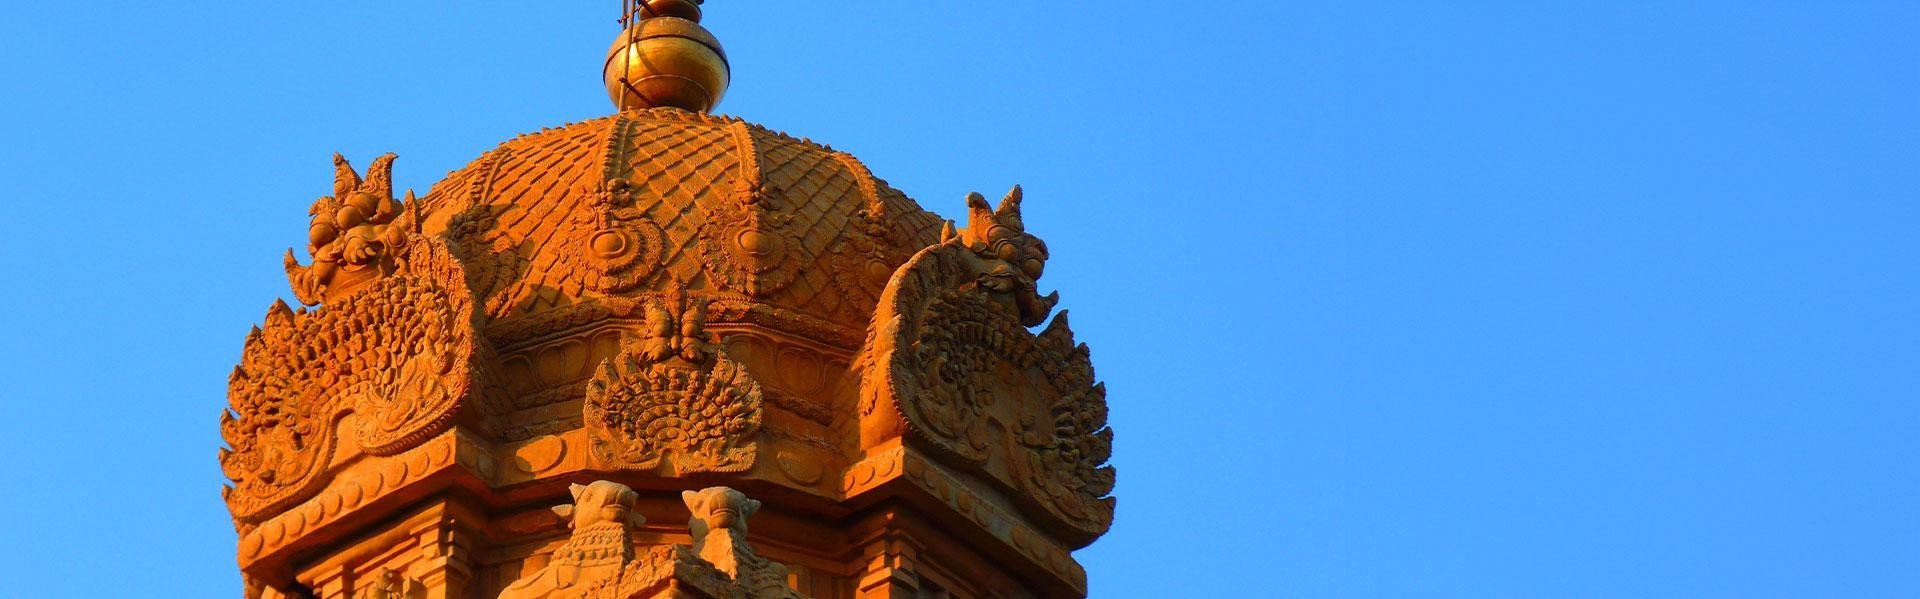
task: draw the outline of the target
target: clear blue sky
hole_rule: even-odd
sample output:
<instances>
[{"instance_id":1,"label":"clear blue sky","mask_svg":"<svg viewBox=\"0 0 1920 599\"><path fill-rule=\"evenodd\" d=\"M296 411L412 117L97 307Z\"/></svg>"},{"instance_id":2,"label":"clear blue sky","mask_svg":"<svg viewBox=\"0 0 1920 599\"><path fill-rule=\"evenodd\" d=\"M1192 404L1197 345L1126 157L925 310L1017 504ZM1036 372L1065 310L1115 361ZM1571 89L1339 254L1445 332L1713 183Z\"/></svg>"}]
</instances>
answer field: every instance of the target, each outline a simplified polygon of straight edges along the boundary
<instances>
[{"instance_id":1,"label":"clear blue sky","mask_svg":"<svg viewBox=\"0 0 1920 599\"><path fill-rule=\"evenodd\" d=\"M736 82L721 110L848 150L932 210L958 217L964 192L1026 185L1029 223L1055 251L1043 287L1058 288L1111 391L1120 512L1113 532L1081 554L1097 597L1269 594L1314 597L1920 596L1920 34L1920 4L1909 2L783 2L715 0L708 21L732 53ZM278 256L303 242L308 202L330 190L330 152L364 160L395 150L399 184L421 189L513 134L608 113L596 68L613 33L611 2L60 2L12 2L0 24L0 166L8 198L0 212L0 326L0 452L8 461L0 495L0 576L11 596L234 597L239 592L215 455L226 380L247 329L286 288Z\"/></svg>"}]
</instances>

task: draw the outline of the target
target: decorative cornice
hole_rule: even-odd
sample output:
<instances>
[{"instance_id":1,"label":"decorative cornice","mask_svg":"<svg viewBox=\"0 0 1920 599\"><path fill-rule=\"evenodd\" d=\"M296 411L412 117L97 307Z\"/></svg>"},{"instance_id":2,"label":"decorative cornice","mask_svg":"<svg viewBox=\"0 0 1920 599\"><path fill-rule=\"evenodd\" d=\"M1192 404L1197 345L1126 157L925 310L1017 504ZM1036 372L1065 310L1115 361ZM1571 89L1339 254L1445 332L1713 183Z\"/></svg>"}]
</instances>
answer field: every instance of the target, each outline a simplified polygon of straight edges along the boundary
<instances>
[{"instance_id":1,"label":"decorative cornice","mask_svg":"<svg viewBox=\"0 0 1920 599\"><path fill-rule=\"evenodd\" d=\"M346 467L327 488L311 498L242 532L238 544L238 558L243 571L256 562L295 547L316 531L336 525L343 519L357 513L364 518L372 516L359 511L436 475L458 469L484 480L495 479L497 464L483 441L456 428L400 454L384 457L364 457Z\"/></svg>"},{"instance_id":2,"label":"decorative cornice","mask_svg":"<svg viewBox=\"0 0 1920 599\"><path fill-rule=\"evenodd\" d=\"M904 480L926 496L936 499L980 529L988 532L1031 563L1044 569L1083 594L1087 587L1087 574L1069 551L1043 533L1023 523L1024 519L1005 508L1000 503L977 492L974 487L937 462L903 446L895 446L846 467L841 479L843 499L855 499L878 493L886 493L887 483Z\"/></svg>"}]
</instances>

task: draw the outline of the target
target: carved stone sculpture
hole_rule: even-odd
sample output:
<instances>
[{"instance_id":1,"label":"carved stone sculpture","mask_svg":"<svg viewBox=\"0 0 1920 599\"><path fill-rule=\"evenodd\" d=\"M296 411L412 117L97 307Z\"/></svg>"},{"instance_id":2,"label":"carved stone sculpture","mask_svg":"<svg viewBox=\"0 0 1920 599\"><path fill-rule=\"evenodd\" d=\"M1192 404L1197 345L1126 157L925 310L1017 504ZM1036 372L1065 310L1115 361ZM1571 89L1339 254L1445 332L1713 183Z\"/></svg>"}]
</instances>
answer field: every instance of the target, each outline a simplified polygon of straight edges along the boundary
<instances>
[{"instance_id":1,"label":"carved stone sculpture","mask_svg":"<svg viewBox=\"0 0 1920 599\"><path fill-rule=\"evenodd\" d=\"M693 540L689 553L682 556L682 563L703 564L724 575L734 596L749 597L755 599L801 597L787 586L787 568L755 554L747 542L748 520L761 507L761 502L750 499L740 492L726 487L712 487L698 491L685 491L683 498L692 515L689 526Z\"/></svg>"},{"instance_id":2,"label":"carved stone sculpture","mask_svg":"<svg viewBox=\"0 0 1920 599\"><path fill-rule=\"evenodd\" d=\"M638 496L630 487L607 481L597 481L587 485L572 485L571 491L576 503L552 508L555 513L567 520L572 533L567 543L555 552L545 568L508 586L500 595L500 599L556 599L589 596L589 589L617 585L629 565L636 562L632 529L644 524L644 518L632 511Z\"/></svg>"},{"instance_id":3,"label":"carved stone sculpture","mask_svg":"<svg viewBox=\"0 0 1920 599\"><path fill-rule=\"evenodd\" d=\"M967 227L959 233L959 241L981 261L973 268L983 271L975 283L996 301L1004 302L1010 298L1024 326L1036 326L1043 323L1058 300L1057 292L1044 297L1037 294L1037 284L1049 255L1045 243L1026 231L1020 210L1024 191L1016 184L1002 200L997 208L990 208L984 197L977 193L967 195L968 219Z\"/></svg>"},{"instance_id":4,"label":"carved stone sculpture","mask_svg":"<svg viewBox=\"0 0 1920 599\"><path fill-rule=\"evenodd\" d=\"M629 469L656 470L670 474L697 472L738 472L751 467L755 459L754 439L759 431L762 391L745 370L709 341L703 327L706 309L702 301L676 296L647 305L640 335L625 338L618 357L604 362L588 385L584 413L594 458L600 463Z\"/></svg>"},{"instance_id":5,"label":"carved stone sculpture","mask_svg":"<svg viewBox=\"0 0 1920 599\"><path fill-rule=\"evenodd\" d=\"M631 0L623 9L625 31L608 66L618 113L516 136L447 175L421 196L393 197L393 154L375 158L363 174L336 155L333 191L307 209L309 264L283 260L298 307L276 302L246 339L219 422L222 466L246 598L474 597L709 598L1077 597L1087 594L1086 574L1071 554L1108 531L1115 511L1105 392L1053 295L1038 288L1051 249L1028 229L1017 185L996 205L969 193L964 228L927 211L847 153L736 118L701 112L719 93L689 75L725 77L717 40L674 37L695 30L696 0Z\"/></svg>"},{"instance_id":6,"label":"carved stone sculpture","mask_svg":"<svg viewBox=\"0 0 1920 599\"><path fill-rule=\"evenodd\" d=\"M235 483L225 495L237 518L246 523L305 498L327 481L324 469L335 457L337 440L343 437L353 442L352 451L386 456L409 448L446 428L476 381L476 347L471 298L463 286L445 284L459 279L459 265L439 244L427 243L412 247L412 274L382 278L318 311L296 310L278 301L269 310L264 325L249 333L241 362L229 378L231 410L222 415L222 433L230 448L219 452L224 471ZM351 422L347 435L337 433L342 424Z\"/></svg>"},{"instance_id":7,"label":"carved stone sculpture","mask_svg":"<svg viewBox=\"0 0 1920 599\"><path fill-rule=\"evenodd\" d=\"M577 503L554 508L554 512L569 520L571 536L545 567L509 585L500 595L500 599L642 599L657 598L758 599L806 599L788 587L786 567L756 555L747 542L746 522L761 504L730 488L716 487L682 493L693 518L689 522L692 546L653 547L644 552L635 552L633 533L645 520L633 511L638 495L630 487L606 480L570 487Z\"/></svg>"},{"instance_id":8,"label":"carved stone sculpture","mask_svg":"<svg viewBox=\"0 0 1920 599\"><path fill-rule=\"evenodd\" d=\"M961 232L949 228L941 243L921 251L895 274L882 297L862 358L862 443L871 447L902 434L956 459L1007 487L1034 515L1057 526L1066 538L1089 541L1111 525L1113 469L1105 464L1111 452L1111 431L1106 428L1105 387L1094 382L1087 348L1074 342L1063 311L1039 336L1024 328L1044 322L1058 295L1039 296L1035 288L1047 255L1044 244L1026 231L1020 215L1021 190L1016 186L994 210L977 194L968 195L969 223Z\"/></svg>"},{"instance_id":9,"label":"carved stone sculpture","mask_svg":"<svg viewBox=\"0 0 1920 599\"><path fill-rule=\"evenodd\" d=\"M335 171L334 194L317 199L309 210L311 218L308 249L314 263L301 267L290 248L283 260L296 297L305 305L315 305L329 297L337 297L377 275L392 270L392 261L408 239L407 230L393 225L404 207L417 205L410 190L404 203L393 198L391 172L396 155L389 153L376 158L363 181L344 156L333 155Z\"/></svg>"}]
</instances>

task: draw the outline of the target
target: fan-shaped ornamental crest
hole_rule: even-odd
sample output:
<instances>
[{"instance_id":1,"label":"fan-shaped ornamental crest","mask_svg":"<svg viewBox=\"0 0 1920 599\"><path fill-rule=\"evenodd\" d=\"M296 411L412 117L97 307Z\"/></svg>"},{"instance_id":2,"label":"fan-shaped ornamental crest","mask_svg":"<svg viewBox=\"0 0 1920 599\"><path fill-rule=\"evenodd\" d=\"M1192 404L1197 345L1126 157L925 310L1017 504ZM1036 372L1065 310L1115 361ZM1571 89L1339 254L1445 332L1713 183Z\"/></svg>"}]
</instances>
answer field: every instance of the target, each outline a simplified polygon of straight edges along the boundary
<instances>
[{"instance_id":1,"label":"fan-shaped ornamental crest","mask_svg":"<svg viewBox=\"0 0 1920 599\"><path fill-rule=\"evenodd\" d=\"M917 253L888 283L861 359L866 365L861 407L865 445L899 433L949 456L1004 486L1041 520L1055 523L1072 539L1087 543L1107 530L1112 520L1114 469L1105 464L1112 450L1103 386L1095 383L1086 345L1074 343L1064 311L1038 336L1024 328L1044 322L1058 295L1039 296L1035 287L1048 255L1044 244L1026 231L1020 216L1021 190L1016 186L995 210L978 193L968 196L969 222L965 230L947 232L944 242Z\"/></svg>"},{"instance_id":2,"label":"fan-shaped ornamental crest","mask_svg":"<svg viewBox=\"0 0 1920 599\"><path fill-rule=\"evenodd\" d=\"M404 267L404 273L363 279L351 293L341 293L311 270L289 272L296 288L311 283L314 296L332 298L315 312L276 301L263 324L249 333L240 365L234 369L229 382L230 410L222 416L222 434L230 449L221 450L221 464L233 485L224 493L237 518L247 522L306 498L326 483L325 470L338 449L336 439L346 438L358 452L382 456L407 449L445 428L473 388L477 359L473 302L466 290L460 266L441 242L386 232L374 255ZM348 243L337 236L330 243Z\"/></svg>"},{"instance_id":3,"label":"fan-shaped ornamental crest","mask_svg":"<svg viewBox=\"0 0 1920 599\"><path fill-rule=\"evenodd\" d=\"M675 295L647 305L642 331L622 341L620 355L603 363L588 385L584 411L594 460L605 467L659 472L668 476L697 472L740 472L755 464L755 438L760 430L762 390L741 366L708 340L704 327L705 301Z\"/></svg>"}]
</instances>

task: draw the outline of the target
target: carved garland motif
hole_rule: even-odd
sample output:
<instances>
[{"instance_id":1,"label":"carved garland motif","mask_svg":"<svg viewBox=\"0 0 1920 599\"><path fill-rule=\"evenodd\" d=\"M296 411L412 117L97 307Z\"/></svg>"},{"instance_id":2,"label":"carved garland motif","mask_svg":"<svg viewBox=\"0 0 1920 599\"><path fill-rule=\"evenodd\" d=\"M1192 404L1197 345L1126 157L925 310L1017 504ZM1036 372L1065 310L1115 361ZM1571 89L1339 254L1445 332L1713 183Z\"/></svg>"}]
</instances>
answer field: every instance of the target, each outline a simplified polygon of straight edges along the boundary
<instances>
[{"instance_id":1,"label":"carved garland motif","mask_svg":"<svg viewBox=\"0 0 1920 599\"><path fill-rule=\"evenodd\" d=\"M630 183L621 177L605 180L592 189L583 191L589 196L589 210L575 215L571 235L576 248L571 254L577 257L576 273L584 279L587 288L603 293L614 293L632 290L659 269L665 244L663 230L635 207Z\"/></svg>"},{"instance_id":2,"label":"carved garland motif","mask_svg":"<svg viewBox=\"0 0 1920 599\"><path fill-rule=\"evenodd\" d=\"M462 284L446 285L444 281L465 281L456 264L439 243L419 243L410 254L414 274L383 278L316 311L294 310L279 301L268 312L264 327L256 327L248 336L242 358L229 381L230 410L221 415L222 434L230 448L219 453L223 471L234 484L224 492L231 509L239 520L252 523L312 494L327 482L323 472L336 449L334 430L345 415L357 415L351 437L361 450L376 455L396 454L443 430L474 386L475 345L472 301Z\"/></svg>"},{"instance_id":3,"label":"carved garland motif","mask_svg":"<svg viewBox=\"0 0 1920 599\"><path fill-rule=\"evenodd\" d=\"M734 140L741 163L731 196L714 202L702 202L704 221L700 226L699 237L708 259L705 266L714 279L752 296L763 297L784 288L795 280L802 268L799 250L788 247L793 241L768 232L785 227L793 217L783 212L787 203L780 190L765 185L758 160L758 151L748 126L741 122L730 122L727 128Z\"/></svg>"},{"instance_id":4,"label":"carved garland motif","mask_svg":"<svg viewBox=\"0 0 1920 599\"><path fill-rule=\"evenodd\" d=\"M897 217L880 194L879 185L870 171L853 156L844 152L833 152L834 158L852 173L866 203L857 214L858 219L849 230L857 233L842 236L831 249L839 259L838 270L850 276L836 276L829 279L843 294L861 307L874 305L878 300L877 290L883 288L897 265L904 263L918 243L894 224Z\"/></svg>"},{"instance_id":5,"label":"carved garland motif","mask_svg":"<svg viewBox=\"0 0 1920 599\"><path fill-rule=\"evenodd\" d=\"M643 332L623 340L620 356L603 363L589 384L583 410L593 459L608 467L656 471L668 477L691 472L736 472L748 470L755 462L755 440L761 427L763 392L742 366L709 341L704 329L705 300L675 297L646 306Z\"/></svg>"},{"instance_id":6,"label":"carved garland motif","mask_svg":"<svg viewBox=\"0 0 1920 599\"><path fill-rule=\"evenodd\" d=\"M1058 296L1038 296L1034 288L1046 258L1044 245L1025 231L1019 220L1020 191L1017 187L995 211L976 194L969 197L970 221L966 231L944 233L945 242L921 251L896 273L886 289L863 355L866 374L862 387L863 433L869 446L894 434L890 419L899 418L910 437L1002 482L1052 520L1067 525L1084 543L1112 525L1114 469L1105 465L1111 453L1111 431L1107 429L1104 386L1095 383L1087 348L1074 342L1063 311L1038 337L1025 328L1043 322Z\"/></svg>"}]
</instances>

